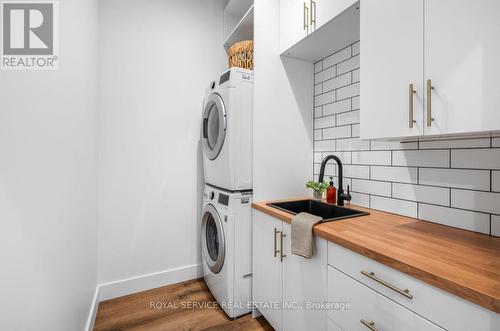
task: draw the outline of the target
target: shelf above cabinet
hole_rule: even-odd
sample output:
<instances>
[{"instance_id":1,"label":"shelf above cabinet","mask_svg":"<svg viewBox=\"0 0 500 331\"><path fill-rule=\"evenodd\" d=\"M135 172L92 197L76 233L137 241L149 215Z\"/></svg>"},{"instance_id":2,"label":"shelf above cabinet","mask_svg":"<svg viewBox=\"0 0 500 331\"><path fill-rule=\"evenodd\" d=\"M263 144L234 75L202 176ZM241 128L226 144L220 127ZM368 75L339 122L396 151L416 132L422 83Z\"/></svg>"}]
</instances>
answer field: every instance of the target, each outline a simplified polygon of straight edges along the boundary
<instances>
[{"instance_id":1,"label":"shelf above cabinet","mask_svg":"<svg viewBox=\"0 0 500 331\"><path fill-rule=\"evenodd\" d=\"M253 40L254 20L254 6L252 5L243 16L240 21L236 24L235 28L230 32L224 43L224 47L227 49L237 42L245 40Z\"/></svg>"},{"instance_id":2,"label":"shelf above cabinet","mask_svg":"<svg viewBox=\"0 0 500 331\"><path fill-rule=\"evenodd\" d=\"M346 47L359 39L360 28L359 3L355 3L344 11L303 39L301 40L281 54L283 56L295 58L314 63Z\"/></svg>"}]
</instances>

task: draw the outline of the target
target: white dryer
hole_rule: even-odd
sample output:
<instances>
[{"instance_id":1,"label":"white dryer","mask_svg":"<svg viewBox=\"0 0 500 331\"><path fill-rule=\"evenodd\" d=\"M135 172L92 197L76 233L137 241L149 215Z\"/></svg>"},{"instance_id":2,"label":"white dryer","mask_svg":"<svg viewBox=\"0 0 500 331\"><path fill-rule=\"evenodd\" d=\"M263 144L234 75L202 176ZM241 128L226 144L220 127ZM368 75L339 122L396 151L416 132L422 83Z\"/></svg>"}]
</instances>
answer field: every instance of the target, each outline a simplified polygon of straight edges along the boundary
<instances>
[{"instance_id":1,"label":"white dryer","mask_svg":"<svg viewBox=\"0 0 500 331\"><path fill-rule=\"evenodd\" d=\"M251 206L252 198L251 191L234 193L205 185L201 231L202 251L202 263L205 282L219 304L231 319L247 313L251 311L251 286L252 282L251 249Z\"/></svg>"},{"instance_id":2,"label":"white dryer","mask_svg":"<svg viewBox=\"0 0 500 331\"><path fill-rule=\"evenodd\" d=\"M203 159L205 182L218 187L232 191L252 189L252 133L253 111L253 71L240 68L231 68L219 77L216 82L213 82L205 97L204 104L202 127Z\"/></svg>"}]
</instances>

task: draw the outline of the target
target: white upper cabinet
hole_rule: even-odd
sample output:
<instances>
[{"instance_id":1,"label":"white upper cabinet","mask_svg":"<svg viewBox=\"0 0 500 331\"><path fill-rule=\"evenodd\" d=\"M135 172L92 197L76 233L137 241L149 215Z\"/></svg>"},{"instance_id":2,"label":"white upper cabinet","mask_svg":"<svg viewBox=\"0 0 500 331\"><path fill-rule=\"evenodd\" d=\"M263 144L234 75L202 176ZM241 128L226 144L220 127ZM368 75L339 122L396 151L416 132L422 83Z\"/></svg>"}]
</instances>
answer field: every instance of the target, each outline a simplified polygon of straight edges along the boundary
<instances>
[{"instance_id":1,"label":"white upper cabinet","mask_svg":"<svg viewBox=\"0 0 500 331\"><path fill-rule=\"evenodd\" d=\"M497 16L500 11L500 1L492 0L471 1L465 0L361 0L361 90L360 133L362 139L382 139L437 135L453 135L467 133L482 133L500 130L500 84L496 78L500 76L500 21Z\"/></svg>"},{"instance_id":2,"label":"white upper cabinet","mask_svg":"<svg viewBox=\"0 0 500 331\"><path fill-rule=\"evenodd\" d=\"M425 79L430 81L434 88L430 91L429 108L425 114L429 113L434 120L425 127L425 134L449 134L500 130L500 46L500 0L443 0L435 1L425 0Z\"/></svg>"},{"instance_id":3,"label":"white upper cabinet","mask_svg":"<svg viewBox=\"0 0 500 331\"><path fill-rule=\"evenodd\" d=\"M333 19L356 2L356 0L318 0L314 1L310 0L280 0L280 51L283 53L297 43L320 27Z\"/></svg>"},{"instance_id":4,"label":"white upper cabinet","mask_svg":"<svg viewBox=\"0 0 500 331\"><path fill-rule=\"evenodd\" d=\"M301 0L280 0L280 51L283 52L302 39L307 36L310 28L309 21L310 16L309 13L309 4Z\"/></svg>"},{"instance_id":5,"label":"white upper cabinet","mask_svg":"<svg viewBox=\"0 0 500 331\"><path fill-rule=\"evenodd\" d=\"M356 0L316 0L314 1L310 1L311 15L312 26L313 30L320 28L323 25L328 22L348 8L356 2Z\"/></svg>"},{"instance_id":6,"label":"white upper cabinet","mask_svg":"<svg viewBox=\"0 0 500 331\"><path fill-rule=\"evenodd\" d=\"M423 135L423 98L424 92L422 79L423 71L423 0L369 0L361 2L360 19L360 56L361 80L360 91L361 102L360 123L361 135L363 139L411 136ZM411 85L415 93L410 92Z\"/></svg>"}]
</instances>

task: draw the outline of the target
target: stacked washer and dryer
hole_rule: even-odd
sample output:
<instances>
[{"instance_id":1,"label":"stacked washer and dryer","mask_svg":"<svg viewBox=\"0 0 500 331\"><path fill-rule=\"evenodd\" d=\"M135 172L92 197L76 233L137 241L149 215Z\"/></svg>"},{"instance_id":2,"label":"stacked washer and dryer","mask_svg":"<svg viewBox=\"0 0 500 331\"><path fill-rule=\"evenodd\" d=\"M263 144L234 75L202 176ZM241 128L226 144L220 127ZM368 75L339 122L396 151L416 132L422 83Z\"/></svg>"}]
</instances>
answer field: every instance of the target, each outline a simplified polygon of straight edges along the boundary
<instances>
[{"instance_id":1,"label":"stacked washer and dryer","mask_svg":"<svg viewBox=\"0 0 500 331\"><path fill-rule=\"evenodd\" d=\"M252 275L251 252L251 213L252 191L252 132L253 110L253 71L240 68L231 68L211 83L204 100L202 123L203 162L205 182L201 232L203 273L206 283L214 297L231 319L250 312Z\"/></svg>"}]
</instances>

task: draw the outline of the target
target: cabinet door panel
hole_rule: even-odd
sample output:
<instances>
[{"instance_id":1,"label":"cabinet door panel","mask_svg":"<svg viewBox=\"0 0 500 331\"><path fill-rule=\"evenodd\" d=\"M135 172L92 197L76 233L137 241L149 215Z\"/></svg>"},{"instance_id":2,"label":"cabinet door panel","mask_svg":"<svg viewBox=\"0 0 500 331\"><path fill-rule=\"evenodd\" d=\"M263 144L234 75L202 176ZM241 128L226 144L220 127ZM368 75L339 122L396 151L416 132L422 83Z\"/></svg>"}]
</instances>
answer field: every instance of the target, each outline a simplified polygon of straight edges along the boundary
<instances>
[{"instance_id":1,"label":"cabinet door panel","mask_svg":"<svg viewBox=\"0 0 500 331\"><path fill-rule=\"evenodd\" d=\"M361 52L360 57L361 82L360 89L360 134L362 139L377 138L390 138L423 135L423 0L362 0L360 11L360 48ZM411 129L409 124L410 118L409 84L414 84L413 105L413 118L416 121Z\"/></svg>"},{"instance_id":2,"label":"cabinet door panel","mask_svg":"<svg viewBox=\"0 0 500 331\"><path fill-rule=\"evenodd\" d=\"M282 264L278 256L274 256L274 230L282 231L282 222L258 211L253 210L253 228L252 232L253 242L253 301L260 306L257 308L273 327L276 330L282 330L281 321L281 309L271 306L272 303L281 306L282 298L282 279L283 275L282 268ZM279 248L279 233L277 236L277 244Z\"/></svg>"},{"instance_id":3,"label":"cabinet door panel","mask_svg":"<svg viewBox=\"0 0 500 331\"><path fill-rule=\"evenodd\" d=\"M435 1L425 0L425 79L431 79L434 89L431 94L431 106L433 121L430 127L425 127L425 134L446 134L500 130L500 85L497 80L500 75L500 20L498 15L500 11L500 1L496 0L443 0Z\"/></svg>"},{"instance_id":4,"label":"cabinet door panel","mask_svg":"<svg viewBox=\"0 0 500 331\"><path fill-rule=\"evenodd\" d=\"M317 29L341 13L356 2L356 0L317 0L313 1L315 4L310 5L313 17L316 21L315 27L313 24L312 30ZM313 7L316 6L316 8Z\"/></svg>"},{"instance_id":5,"label":"cabinet door panel","mask_svg":"<svg viewBox=\"0 0 500 331\"><path fill-rule=\"evenodd\" d=\"M310 12L309 5L310 7L309 0L280 0L280 51L281 53L285 51L302 39L308 35L309 27L304 29L304 23L309 24L309 16ZM306 14L304 11L304 5L308 8Z\"/></svg>"},{"instance_id":6,"label":"cabinet door panel","mask_svg":"<svg viewBox=\"0 0 500 331\"><path fill-rule=\"evenodd\" d=\"M283 244L284 252L286 256L283 260L283 275L284 279L283 292L283 300L284 304L283 315L283 330L289 331L316 330L325 330L327 322L326 315L326 311L308 304L312 302L318 303L327 301L327 241L318 237L314 237L315 245L315 252L311 259L307 259L291 253L291 225L287 223L283 223L283 232L285 236L283 239Z\"/></svg>"}]
</instances>

